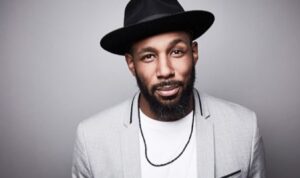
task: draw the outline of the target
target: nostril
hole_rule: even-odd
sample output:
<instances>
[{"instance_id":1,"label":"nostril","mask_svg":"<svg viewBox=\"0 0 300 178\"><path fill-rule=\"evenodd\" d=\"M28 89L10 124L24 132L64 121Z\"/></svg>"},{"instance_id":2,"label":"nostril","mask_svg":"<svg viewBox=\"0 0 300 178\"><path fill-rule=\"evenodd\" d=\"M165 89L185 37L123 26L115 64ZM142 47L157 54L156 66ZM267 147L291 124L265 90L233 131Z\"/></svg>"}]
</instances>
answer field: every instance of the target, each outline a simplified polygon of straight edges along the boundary
<instances>
[{"instance_id":1,"label":"nostril","mask_svg":"<svg viewBox=\"0 0 300 178\"><path fill-rule=\"evenodd\" d=\"M172 66L171 65L167 60L163 60L165 61L160 61L158 65L157 72L157 77L160 78L170 78L175 76L175 72Z\"/></svg>"},{"instance_id":2,"label":"nostril","mask_svg":"<svg viewBox=\"0 0 300 178\"><path fill-rule=\"evenodd\" d=\"M166 79L173 78L175 76L175 72L173 71L166 73L158 73L157 76L158 79Z\"/></svg>"}]
</instances>

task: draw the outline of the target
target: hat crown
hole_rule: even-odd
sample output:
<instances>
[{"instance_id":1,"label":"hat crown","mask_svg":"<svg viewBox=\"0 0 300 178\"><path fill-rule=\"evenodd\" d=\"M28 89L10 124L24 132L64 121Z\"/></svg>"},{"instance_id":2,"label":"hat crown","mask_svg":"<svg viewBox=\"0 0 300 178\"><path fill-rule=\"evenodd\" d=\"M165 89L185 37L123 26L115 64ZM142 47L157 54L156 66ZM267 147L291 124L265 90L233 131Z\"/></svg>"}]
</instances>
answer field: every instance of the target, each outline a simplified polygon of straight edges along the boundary
<instances>
[{"instance_id":1,"label":"hat crown","mask_svg":"<svg viewBox=\"0 0 300 178\"><path fill-rule=\"evenodd\" d=\"M132 25L138 23L159 18L173 14L181 12L184 12L184 10L177 0L131 0L127 5L125 9L124 22L124 27Z\"/></svg>"},{"instance_id":2,"label":"hat crown","mask_svg":"<svg viewBox=\"0 0 300 178\"><path fill-rule=\"evenodd\" d=\"M201 10L185 11L182 7L177 0L130 0L125 8L124 21L124 26L111 32L107 34L101 39L100 44L104 49L112 53L121 55L125 55L130 49L132 45L136 42L140 40L157 34L169 32L174 31L190 31L193 40L199 37L208 30L214 21L214 15L209 12Z\"/></svg>"}]
</instances>

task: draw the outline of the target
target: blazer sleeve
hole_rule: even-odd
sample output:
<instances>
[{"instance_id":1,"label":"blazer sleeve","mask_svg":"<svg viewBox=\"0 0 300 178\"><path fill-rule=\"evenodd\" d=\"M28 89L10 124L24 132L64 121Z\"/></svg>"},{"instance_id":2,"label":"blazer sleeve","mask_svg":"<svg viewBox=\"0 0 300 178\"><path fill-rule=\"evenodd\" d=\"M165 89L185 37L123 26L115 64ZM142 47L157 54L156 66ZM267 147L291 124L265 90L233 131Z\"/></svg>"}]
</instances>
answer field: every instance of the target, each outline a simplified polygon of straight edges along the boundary
<instances>
[{"instance_id":1,"label":"blazer sleeve","mask_svg":"<svg viewBox=\"0 0 300 178\"><path fill-rule=\"evenodd\" d=\"M254 132L252 141L252 145L251 158L249 174L249 178L265 178L266 176L265 156L262 138L259 132L256 115L255 113L253 114L254 120Z\"/></svg>"},{"instance_id":2,"label":"blazer sleeve","mask_svg":"<svg viewBox=\"0 0 300 178\"><path fill-rule=\"evenodd\" d=\"M87 152L86 149L84 133L84 129L82 125L82 123L80 123L77 128L77 132L75 142L73 155L72 172L72 178L92 178L91 170L90 169L90 165Z\"/></svg>"}]
</instances>

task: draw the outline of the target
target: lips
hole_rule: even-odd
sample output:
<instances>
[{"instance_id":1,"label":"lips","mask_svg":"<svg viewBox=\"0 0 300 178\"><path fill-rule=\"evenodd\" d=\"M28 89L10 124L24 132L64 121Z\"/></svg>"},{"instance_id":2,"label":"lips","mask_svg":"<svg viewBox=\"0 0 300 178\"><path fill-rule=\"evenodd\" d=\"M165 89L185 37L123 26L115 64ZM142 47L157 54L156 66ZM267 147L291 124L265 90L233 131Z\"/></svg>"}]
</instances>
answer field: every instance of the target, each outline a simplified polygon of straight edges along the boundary
<instances>
[{"instance_id":1,"label":"lips","mask_svg":"<svg viewBox=\"0 0 300 178\"><path fill-rule=\"evenodd\" d=\"M176 95L179 91L180 87L177 85L165 85L165 86L157 88L156 93L162 97L170 97Z\"/></svg>"}]
</instances>

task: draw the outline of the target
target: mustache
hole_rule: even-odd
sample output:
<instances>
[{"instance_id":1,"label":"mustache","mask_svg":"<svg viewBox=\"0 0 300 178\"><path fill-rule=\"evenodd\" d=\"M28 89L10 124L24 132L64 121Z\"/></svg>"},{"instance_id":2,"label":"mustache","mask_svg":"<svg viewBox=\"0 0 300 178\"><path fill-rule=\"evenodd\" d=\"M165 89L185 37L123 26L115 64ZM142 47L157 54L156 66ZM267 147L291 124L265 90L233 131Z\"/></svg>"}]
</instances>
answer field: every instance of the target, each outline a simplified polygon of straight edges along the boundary
<instances>
[{"instance_id":1,"label":"mustache","mask_svg":"<svg viewBox=\"0 0 300 178\"><path fill-rule=\"evenodd\" d=\"M151 91L152 89L152 93L153 92L158 89L160 89L167 86L170 87L176 87L183 86L184 84L183 82L175 80L166 80L168 81L163 81L159 83L153 85Z\"/></svg>"}]
</instances>

